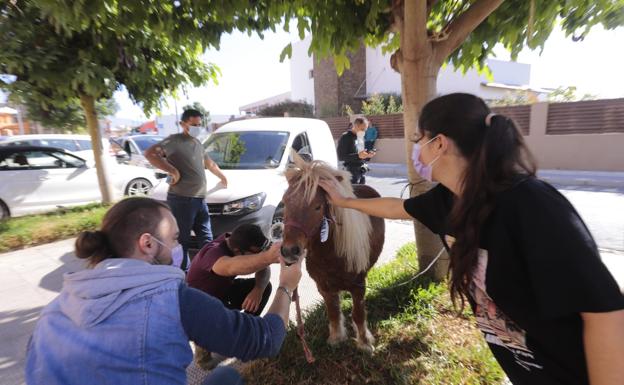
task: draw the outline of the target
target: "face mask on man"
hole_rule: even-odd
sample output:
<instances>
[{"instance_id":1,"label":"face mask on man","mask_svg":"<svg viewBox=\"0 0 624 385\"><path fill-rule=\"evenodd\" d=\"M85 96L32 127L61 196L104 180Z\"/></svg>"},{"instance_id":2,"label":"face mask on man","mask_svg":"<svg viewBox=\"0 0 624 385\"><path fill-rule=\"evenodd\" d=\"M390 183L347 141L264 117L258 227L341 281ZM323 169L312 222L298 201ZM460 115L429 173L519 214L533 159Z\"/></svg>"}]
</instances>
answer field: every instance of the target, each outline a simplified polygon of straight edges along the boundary
<instances>
[{"instance_id":1,"label":"face mask on man","mask_svg":"<svg viewBox=\"0 0 624 385\"><path fill-rule=\"evenodd\" d=\"M158 243L171 251L171 257L172 261L171 265L180 268L184 257L182 245L180 244L172 248L171 248L166 245L161 241L152 235L151 237ZM154 257L153 264L163 264Z\"/></svg>"},{"instance_id":2,"label":"face mask on man","mask_svg":"<svg viewBox=\"0 0 624 385\"><path fill-rule=\"evenodd\" d=\"M365 132L363 131L358 131L356 134L356 135L358 139L359 140L364 138L365 134Z\"/></svg>"},{"instance_id":3,"label":"face mask on man","mask_svg":"<svg viewBox=\"0 0 624 385\"><path fill-rule=\"evenodd\" d=\"M195 126L191 125L190 127L189 125L188 131L189 135L196 138L204 131L203 127L199 126Z\"/></svg>"},{"instance_id":4,"label":"face mask on man","mask_svg":"<svg viewBox=\"0 0 624 385\"><path fill-rule=\"evenodd\" d=\"M412 157L413 165L416 171L422 178L431 182L432 180L432 172L434 163L440 158L440 154L428 165L422 163L419 159L422 148L430 143L438 137L436 136L425 143L421 146L418 142L413 145Z\"/></svg>"}]
</instances>

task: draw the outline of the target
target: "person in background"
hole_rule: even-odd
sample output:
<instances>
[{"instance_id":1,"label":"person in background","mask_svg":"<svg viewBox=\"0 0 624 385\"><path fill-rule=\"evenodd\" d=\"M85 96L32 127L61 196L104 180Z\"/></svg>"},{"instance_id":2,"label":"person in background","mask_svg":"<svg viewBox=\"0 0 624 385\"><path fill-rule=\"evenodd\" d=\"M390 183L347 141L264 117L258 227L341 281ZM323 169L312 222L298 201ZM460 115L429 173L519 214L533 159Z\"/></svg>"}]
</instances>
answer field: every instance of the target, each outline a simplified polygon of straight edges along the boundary
<instances>
[{"instance_id":1,"label":"person in background","mask_svg":"<svg viewBox=\"0 0 624 385\"><path fill-rule=\"evenodd\" d=\"M375 150L374 146L376 141L378 137L378 128L372 124L369 124L369 125L365 132L364 139L364 144L365 150L369 151L370 152Z\"/></svg>"},{"instance_id":2,"label":"person in background","mask_svg":"<svg viewBox=\"0 0 624 385\"><path fill-rule=\"evenodd\" d=\"M262 318L228 309L217 299L184 284L185 275L179 268L171 266L172 261L183 252L177 240L179 232L175 219L166 204L149 198L128 198L116 204L107 211L99 231L85 231L78 236L75 246L76 257L88 260L88 269L64 275L63 287L59 296L43 309L27 348L25 378L28 385L139 384L187 384L186 369L194 357L188 340L205 349L245 360L274 356L279 352L285 336L292 293L301 279L301 262L286 267L282 259L277 293L267 314ZM243 384L240 375L232 368L220 367L211 373L203 385L222 385Z\"/></svg>"},{"instance_id":3,"label":"person in background","mask_svg":"<svg viewBox=\"0 0 624 385\"><path fill-rule=\"evenodd\" d=\"M373 158L376 153L366 151L364 147L364 135L369 123L363 118L356 118L353 122L351 128L343 134L338 141L337 148L337 152L338 160L342 162L345 169L349 171L352 175L351 184L365 184L365 176L367 169L365 164L365 160Z\"/></svg>"},{"instance_id":4,"label":"person in background","mask_svg":"<svg viewBox=\"0 0 624 385\"><path fill-rule=\"evenodd\" d=\"M189 286L200 290L218 299L229 309L242 310L250 314L257 315L261 314L271 294L270 273L270 264L279 262L280 251L277 245L272 245L267 251L263 250L268 246L269 242L258 225L244 224L237 227L231 233L226 233L202 248L192 261L187 278L187 282ZM210 369L218 360L211 360L211 353L196 348L196 361L199 366L205 369ZM254 278L236 278L240 275L256 274Z\"/></svg>"},{"instance_id":5,"label":"person in background","mask_svg":"<svg viewBox=\"0 0 624 385\"><path fill-rule=\"evenodd\" d=\"M179 241L183 248L183 257L179 264L184 271L188 270L189 264L188 251L190 247L191 235L191 229L195 234L199 249L213 239L208 208L205 200L206 188L206 181L205 168L219 178L222 186L227 188L227 179L218 166L204 151L202 144L197 138L205 130L202 126L202 116L199 111L192 109L184 110L180 124L184 132L171 135L158 144L153 145L145 151L145 157L153 166L169 173L170 184L167 197L167 202L175 218L180 229Z\"/></svg>"},{"instance_id":6,"label":"person in background","mask_svg":"<svg viewBox=\"0 0 624 385\"><path fill-rule=\"evenodd\" d=\"M394 198L357 199L342 196L334 181L322 181L320 186L326 190L333 205L359 210L373 216L395 219L417 219L440 237L450 254L450 292L455 303L470 303L477 323L497 360L513 384L576 384L609 385L624 384L624 298L615 280L602 262L595 242L579 215L569 201L553 187L535 176L536 166L521 134L511 119L493 113L482 99L470 94L457 93L439 97L426 104L419 117L419 137L414 140L412 159L415 170L425 179L440 183L424 194L405 200Z\"/></svg>"}]
</instances>

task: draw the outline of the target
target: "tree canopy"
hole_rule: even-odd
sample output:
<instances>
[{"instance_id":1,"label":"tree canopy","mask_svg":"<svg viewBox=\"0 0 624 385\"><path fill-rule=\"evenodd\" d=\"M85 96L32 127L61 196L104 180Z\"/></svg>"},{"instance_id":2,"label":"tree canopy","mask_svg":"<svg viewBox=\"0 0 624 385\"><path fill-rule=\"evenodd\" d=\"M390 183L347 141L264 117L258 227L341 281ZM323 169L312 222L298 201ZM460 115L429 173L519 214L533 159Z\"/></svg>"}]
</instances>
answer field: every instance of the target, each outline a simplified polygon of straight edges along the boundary
<instances>
[{"instance_id":1,"label":"tree canopy","mask_svg":"<svg viewBox=\"0 0 624 385\"><path fill-rule=\"evenodd\" d=\"M534 0L481 0L459 1L427 0L424 25L418 26L427 36L430 41L440 47L440 58L463 70L475 67L482 67L487 57L492 55L495 44L500 43L510 51L513 60L525 46L534 49L541 49L555 27L559 24L566 35L575 40L582 40L594 25L601 25L606 29L613 29L624 24L624 2L611 0L555 0L538 3ZM404 3L411 0L359 0L313 1L296 0L291 2L285 20L295 19L301 39L310 32L312 37L310 51L320 56L335 56L335 64L339 72L348 67L347 50L356 51L363 40L367 46L382 46L384 52L395 52L401 48L400 39L402 24L406 17ZM469 20L494 5L495 10L484 15L486 19L471 30ZM283 56L290 56L291 46L284 48Z\"/></svg>"},{"instance_id":2,"label":"tree canopy","mask_svg":"<svg viewBox=\"0 0 624 385\"><path fill-rule=\"evenodd\" d=\"M84 131L86 127L86 117L78 99L74 98L70 99L61 106L59 102L53 107L41 103L37 100L30 98L31 95L22 91L17 91L9 96L9 100L13 103L23 106L25 109L25 114L28 119L39 123L48 128L58 129L63 132L77 132ZM95 108L99 117L113 116L119 109L118 104L112 99L100 99L95 104Z\"/></svg>"}]
</instances>

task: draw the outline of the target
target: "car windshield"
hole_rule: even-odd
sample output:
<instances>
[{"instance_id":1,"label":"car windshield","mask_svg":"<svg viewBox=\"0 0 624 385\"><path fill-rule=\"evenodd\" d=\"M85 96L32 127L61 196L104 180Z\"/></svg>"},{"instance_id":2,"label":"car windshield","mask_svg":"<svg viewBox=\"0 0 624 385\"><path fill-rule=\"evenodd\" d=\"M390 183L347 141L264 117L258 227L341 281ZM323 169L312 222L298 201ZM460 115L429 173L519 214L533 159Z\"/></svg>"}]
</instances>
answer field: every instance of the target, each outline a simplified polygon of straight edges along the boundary
<instances>
[{"instance_id":1,"label":"car windshield","mask_svg":"<svg viewBox=\"0 0 624 385\"><path fill-rule=\"evenodd\" d=\"M258 169L277 168L279 165L285 150L289 135L289 132L267 131L250 131L246 132L235 132L213 133L204 144L204 149L208 156L218 164L221 169Z\"/></svg>"},{"instance_id":2,"label":"car windshield","mask_svg":"<svg viewBox=\"0 0 624 385\"><path fill-rule=\"evenodd\" d=\"M134 137L133 140L142 153L147 149L153 145L156 144L160 143L163 139L163 137L159 136L142 136L140 137Z\"/></svg>"}]
</instances>

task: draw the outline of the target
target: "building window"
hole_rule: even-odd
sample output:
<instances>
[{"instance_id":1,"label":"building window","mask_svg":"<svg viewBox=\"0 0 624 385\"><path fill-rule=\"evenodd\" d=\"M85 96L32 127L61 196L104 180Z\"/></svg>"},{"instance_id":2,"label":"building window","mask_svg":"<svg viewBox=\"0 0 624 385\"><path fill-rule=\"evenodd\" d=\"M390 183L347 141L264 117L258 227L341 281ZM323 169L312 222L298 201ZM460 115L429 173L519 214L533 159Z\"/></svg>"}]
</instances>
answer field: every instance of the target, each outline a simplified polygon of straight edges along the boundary
<instances>
[{"instance_id":1,"label":"building window","mask_svg":"<svg viewBox=\"0 0 624 385\"><path fill-rule=\"evenodd\" d=\"M308 73L309 75L309 79L311 79L315 76L314 75L313 69L310 69Z\"/></svg>"}]
</instances>

